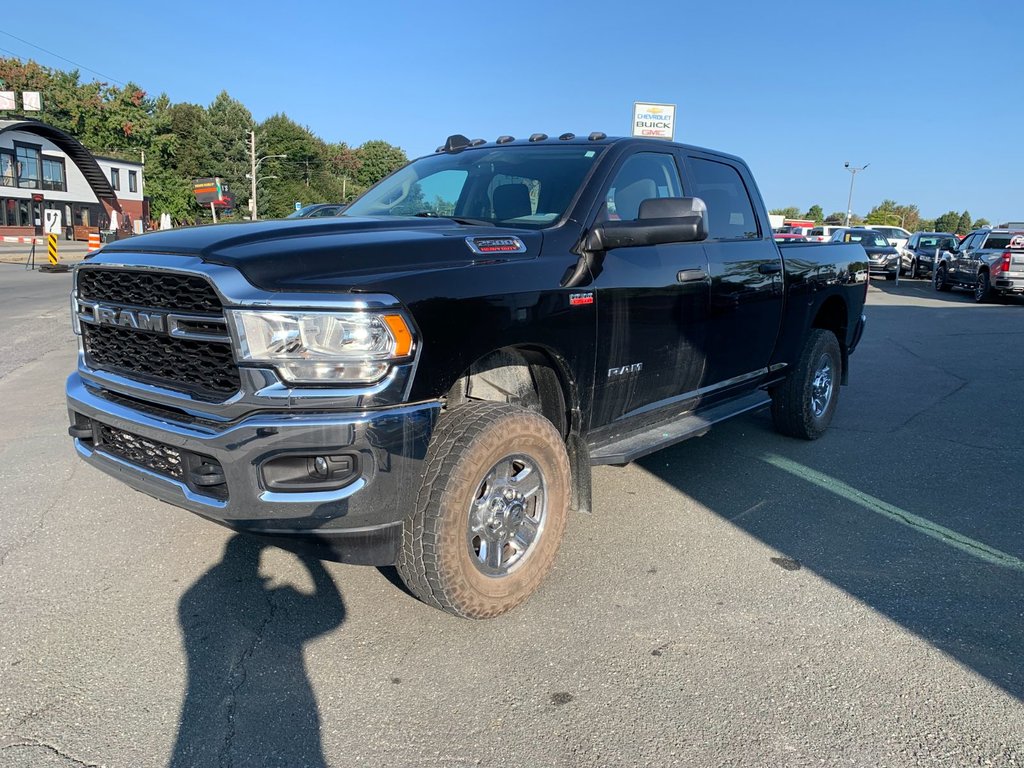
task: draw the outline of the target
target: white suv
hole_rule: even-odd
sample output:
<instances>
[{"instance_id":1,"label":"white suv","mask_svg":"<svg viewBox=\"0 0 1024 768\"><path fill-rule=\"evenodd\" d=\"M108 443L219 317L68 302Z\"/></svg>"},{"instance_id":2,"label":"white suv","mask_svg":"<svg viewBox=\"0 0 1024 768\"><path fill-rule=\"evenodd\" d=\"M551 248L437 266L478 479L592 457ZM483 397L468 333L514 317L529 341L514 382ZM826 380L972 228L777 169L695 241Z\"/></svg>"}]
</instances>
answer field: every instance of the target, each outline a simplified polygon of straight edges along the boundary
<instances>
[{"instance_id":1,"label":"white suv","mask_svg":"<svg viewBox=\"0 0 1024 768\"><path fill-rule=\"evenodd\" d=\"M820 243L829 242L833 233L846 227L840 225L820 225L813 228L807 233L807 237L810 242L816 242Z\"/></svg>"},{"instance_id":2,"label":"white suv","mask_svg":"<svg viewBox=\"0 0 1024 768\"><path fill-rule=\"evenodd\" d=\"M880 232L892 246L902 253L908 242L912 234L900 227L885 225L864 225L862 227Z\"/></svg>"}]
</instances>

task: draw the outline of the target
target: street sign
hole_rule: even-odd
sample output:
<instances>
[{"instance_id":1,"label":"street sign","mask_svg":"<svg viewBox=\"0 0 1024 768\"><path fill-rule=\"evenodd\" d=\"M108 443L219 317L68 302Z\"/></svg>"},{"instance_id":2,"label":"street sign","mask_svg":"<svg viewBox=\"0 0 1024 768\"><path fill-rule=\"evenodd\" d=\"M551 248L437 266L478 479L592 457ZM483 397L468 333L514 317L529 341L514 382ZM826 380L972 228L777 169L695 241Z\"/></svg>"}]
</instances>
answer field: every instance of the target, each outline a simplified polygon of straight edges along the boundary
<instances>
[{"instance_id":1,"label":"street sign","mask_svg":"<svg viewBox=\"0 0 1024 768\"><path fill-rule=\"evenodd\" d=\"M15 110L16 108L15 91L0 91L0 110Z\"/></svg>"},{"instance_id":2,"label":"street sign","mask_svg":"<svg viewBox=\"0 0 1024 768\"><path fill-rule=\"evenodd\" d=\"M46 209L44 212L44 234L49 235L60 235L62 230L62 213L60 210Z\"/></svg>"},{"instance_id":3,"label":"street sign","mask_svg":"<svg viewBox=\"0 0 1024 768\"><path fill-rule=\"evenodd\" d=\"M41 111L41 103L40 92L26 91L22 93L23 111Z\"/></svg>"},{"instance_id":4,"label":"street sign","mask_svg":"<svg viewBox=\"0 0 1024 768\"><path fill-rule=\"evenodd\" d=\"M640 103L634 102L632 136L637 137L666 139L670 141L674 139L674 126L676 105L672 104Z\"/></svg>"},{"instance_id":5,"label":"street sign","mask_svg":"<svg viewBox=\"0 0 1024 768\"><path fill-rule=\"evenodd\" d=\"M294 210L297 211L301 210L302 206L302 203L298 201L297 200L294 204Z\"/></svg>"}]
</instances>

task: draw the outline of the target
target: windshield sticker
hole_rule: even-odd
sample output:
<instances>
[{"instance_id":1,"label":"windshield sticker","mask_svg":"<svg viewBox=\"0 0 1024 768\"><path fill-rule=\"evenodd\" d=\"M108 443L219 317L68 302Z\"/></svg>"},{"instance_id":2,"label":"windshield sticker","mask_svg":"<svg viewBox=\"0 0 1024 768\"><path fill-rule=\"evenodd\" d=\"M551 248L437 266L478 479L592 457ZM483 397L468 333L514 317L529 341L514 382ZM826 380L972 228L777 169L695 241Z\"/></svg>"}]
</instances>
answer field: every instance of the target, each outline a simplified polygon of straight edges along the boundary
<instances>
[{"instance_id":1,"label":"windshield sticker","mask_svg":"<svg viewBox=\"0 0 1024 768\"><path fill-rule=\"evenodd\" d=\"M594 296L592 292L584 292L582 293L571 293L569 297L569 306L575 306L592 305L594 302Z\"/></svg>"},{"instance_id":2,"label":"windshield sticker","mask_svg":"<svg viewBox=\"0 0 1024 768\"><path fill-rule=\"evenodd\" d=\"M1010 249L1024 249L1024 234L1019 235L1015 235L1010 241L1009 246Z\"/></svg>"}]
</instances>

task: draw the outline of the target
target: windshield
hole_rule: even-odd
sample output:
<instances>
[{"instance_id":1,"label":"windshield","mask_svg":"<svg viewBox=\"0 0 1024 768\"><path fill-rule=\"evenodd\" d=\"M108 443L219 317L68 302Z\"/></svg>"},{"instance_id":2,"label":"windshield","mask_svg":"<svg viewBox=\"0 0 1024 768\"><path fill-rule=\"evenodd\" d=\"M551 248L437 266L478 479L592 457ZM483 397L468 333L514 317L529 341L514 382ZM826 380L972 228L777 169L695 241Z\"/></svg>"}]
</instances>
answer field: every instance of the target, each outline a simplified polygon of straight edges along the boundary
<instances>
[{"instance_id":1,"label":"windshield","mask_svg":"<svg viewBox=\"0 0 1024 768\"><path fill-rule=\"evenodd\" d=\"M509 147L436 154L414 161L384 180L357 199L344 211L343 216L434 216L468 219L471 223L494 224L534 229L549 226L562 217L588 173L603 151L603 147L570 145L559 147Z\"/></svg>"}]
</instances>

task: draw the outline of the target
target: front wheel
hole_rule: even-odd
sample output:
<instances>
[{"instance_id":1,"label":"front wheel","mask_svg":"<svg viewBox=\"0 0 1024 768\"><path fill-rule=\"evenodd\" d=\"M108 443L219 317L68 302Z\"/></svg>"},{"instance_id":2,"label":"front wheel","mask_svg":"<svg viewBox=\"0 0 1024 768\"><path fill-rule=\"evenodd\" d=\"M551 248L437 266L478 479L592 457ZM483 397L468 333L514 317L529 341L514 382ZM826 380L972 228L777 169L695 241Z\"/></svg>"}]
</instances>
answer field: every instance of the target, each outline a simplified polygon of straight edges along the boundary
<instances>
[{"instance_id":1,"label":"front wheel","mask_svg":"<svg viewBox=\"0 0 1024 768\"><path fill-rule=\"evenodd\" d=\"M916 260L911 260L909 271L909 277L915 280L918 276L919 272L918 264Z\"/></svg>"},{"instance_id":2,"label":"front wheel","mask_svg":"<svg viewBox=\"0 0 1024 768\"><path fill-rule=\"evenodd\" d=\"M789 436L812 440L821 436L828 427L833 417L838 401L841 372L841 354L838 339L830 330L812 329L799 360L785 381L771 392L773 422L778 431Z\"/></svg>"},{"instance_id":3,"label":"front wheel","mask_svg":"<svg viewBox=\"0 0 1024 768\"><path fill-rule=\"evenodd\" d=\"M564 442L552 423L536 413L502 403L475 402L453 408L441 416L428 448L421 488L413 514L405 521L397 568L407 587L423 602L465 618L489 618L507 612L528 598L536 590L553 565L566 523L570 498L570 468Z\"/></svg>"},{"instance_id":4,"label":"front wheel","mask_svg":"<svg viewBox=\"0 0 1024 768\"><path fill-rule=\"evenodd\" d=\"M933 286L936 291L943 292L947 292L951 291L952 287L947 280L947 267L943 263L935 267L933 277Z\"/></svg>"}]
</instances>

